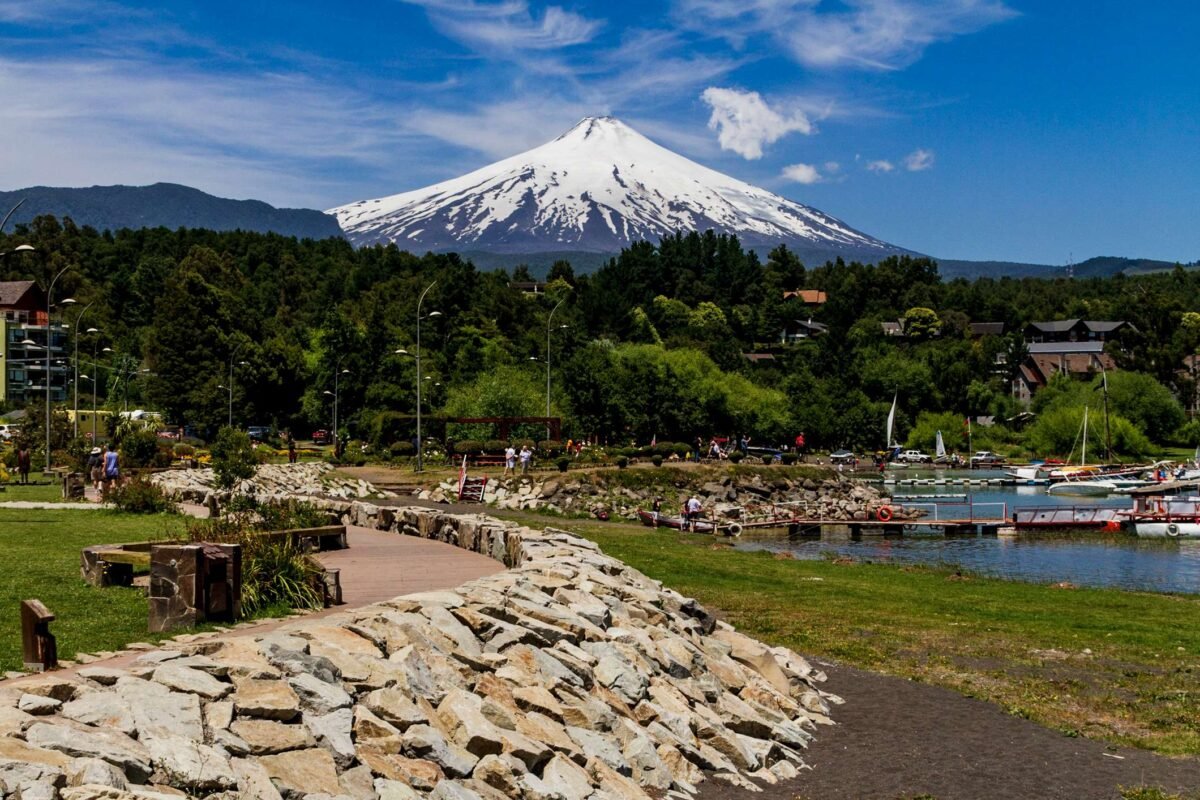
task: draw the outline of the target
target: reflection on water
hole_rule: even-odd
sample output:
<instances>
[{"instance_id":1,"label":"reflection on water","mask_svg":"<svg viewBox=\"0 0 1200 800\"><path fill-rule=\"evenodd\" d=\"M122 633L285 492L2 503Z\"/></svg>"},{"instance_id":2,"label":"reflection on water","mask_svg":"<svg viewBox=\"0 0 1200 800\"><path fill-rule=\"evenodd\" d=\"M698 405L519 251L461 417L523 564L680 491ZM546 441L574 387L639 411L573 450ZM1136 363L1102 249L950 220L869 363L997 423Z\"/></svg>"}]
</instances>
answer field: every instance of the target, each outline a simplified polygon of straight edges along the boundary
<instances>
[{"instance_id":1,"label":"reflection on water","mask_svg":"<svg viewBox=\"0 0 1200 800\"><path fill-rule=\"evenodd\" d=\"M1066 581L1077 585L1118 587L1137 590L1200 594L1200 541L1139 540L1135 537L1092 532L1067 535L1035 531L1015 537L912 535L901 537L864 536L860 541L843 538L791 540L781 535L752 537L749 532L735 545L742 549L764 549L789 552L799 558L817 559L828 553L879 562L959 565L965 570L998 577L1044 583ZM1046 495L1045 487L983 487L948 484L943 486L885 486L898 502L911 495L966 495L965 499L923 499L917 502L938 504L941 518L967 517L970 503L976 504L976 516L999 516L999 507L982 504L1005 503L1009 518L1016 507L1044 506L1099 505L1129 507L1132 501L1126 496L1094 497L1071 497ZM909 470L903 477L929 478L968 474ZM972 479L1001 476L1002 472L980 471L969 473Z\"/></svg>"}]
</instances>

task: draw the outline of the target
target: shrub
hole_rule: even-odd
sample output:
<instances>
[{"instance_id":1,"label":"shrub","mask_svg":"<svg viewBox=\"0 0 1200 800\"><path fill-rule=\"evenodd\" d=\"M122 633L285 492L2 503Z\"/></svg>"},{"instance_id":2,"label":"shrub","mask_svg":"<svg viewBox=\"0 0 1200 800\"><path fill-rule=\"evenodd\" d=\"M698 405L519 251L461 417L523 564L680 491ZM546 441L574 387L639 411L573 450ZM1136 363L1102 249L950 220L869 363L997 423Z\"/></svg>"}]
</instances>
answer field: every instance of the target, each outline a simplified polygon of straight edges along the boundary
<instances>
[{"instance_id":1,"label":"shrub","mask_svg":"<svg viewBox=\"0 0 1200 800\"><path fill-rule=\"evenodd\" d=\"M454 443L454 452L460 455L467 455L478 454L484 447L483 443L478 440L465 439Z\"/></svg>"},{"instance_id":2,"label":"shrub","mask_svg":"<svg viewBox=\"0 0 1200 800\"><path fill-rule=\"evenodd\" d=\"M182 459L194 457L196 450L195 446L185 443L178 443L174 445L173 450L174 455Z\"/></svg>"},{"instance_id":3,"label":"shrub","mask_svg":"<svg viewBox=\"0 0 1200 800\"><path fill-rule=\"evenodd\" d=\"M731 463L736 464L742 461L745 455L742 451L735 450L729 454L728 459Z\"/></svg>"},{"instance_id":4,"label":"shrub","mask_svg":"<svg viewBox=\"0 0 1200 800\"><path fill-rule=\"evenodd\" d=\"M762 461L765 465L769 465L773 464L775 460L775 455L768 454L761 456Z\"/></svg>"},{"instance_id":5,"label":"shrub","mask_svg":"<svg viewBox=\"0 0 1200 800\"><path fill-rule=\"evenodd\" d=\"M795 453L788 452L781 454L781 463L785 465L792 465L796 463L798 459L798 455Z\"/></svg>"},{"instance_id":6,"label":"shrub","mask_svg":"<svg viewBox=\"0 0 1200 800\"><path fill-rule=\"evenodd\" d=\"M519 451L522 447L527 447L533 451L536 447L536 443L531 439L523 439L513 442L513 447Z\"/></svg>"},{"instance_id":7,"label":"shrub","mask_svg":"<svg viewBox=\"0 0 1200 800\"><path fill-rule=\"evenodd\" d=\"M240 481L253 477L257 467L257 460L248 433L233 428L225 427L220 429L211 449L215 483L219 488L230 489Z\"/></svg>"},{"instance_id":8,"label":"shrub","mask_svg":"<svg viewBox=\"0 0 1200 800\"><path fill-rule=\"evenodd\" d=\"M679 443L674 443L673 452L681 458L685 458L691 455L693 452L692 446L686 443L681 442Z\"/></svg>"},{"instance_id":9,"label":"shrub","mask_svg":"<svg viewBox=\"0 0 1200 800\"><path fill-rule=\"evenodd\" d=\"M174 501L166 495L161 487L140 476L122 482L105 484L103 499L118 510L129 513L149 514L175 512L177 507Z\"/></svg>"},{"instance_id":10,"label":"shrub","mask_svg":"<svg viewBox=\"0 0 1200 800\"><path fill-rule=\"evenodd\" d=\"M142 429L127 432L121 439L119 445L119 450L122 466L133 468L151 466L158 451L158 439L154 432Z\"/></svg>"},{"instance_id":11,"label":"shrub","mask_svg":"<svg viewBox=\"0 0 1200 800\"><path fill-rule=\"evenodd\" d=\"M652 463L657 467L661 467L663 463L663 456L659 454L654 454L651 458Z\"/></svg>"},{"instance_id":12,"label":"shrub","mask_svg":"<svg viewBox=\"0 0 1200 800\"><path fill-rule=\"evenodd\" d=\"M624 469L628 466L629 462L629 458L623 455L616 457L616 464L619 469Z\"/></svg>"},{"instance_id":13,"label":"shrub","mask_svg":"<svg viewBox=\"0 0 1200 800\"><path fill-rule=\"evenodd\" d=\"M563 451L563 442L556 440L547 440L538 441L537 447L540 454L548 457L559 456Z\"/></svg>"},{"instance_id":14,"label":"shrub","mask_svg":"<svg viewBox=\"0 0 1200 800\"><path fill-rule=\"evenodd\" d=\"M403 441L398 441L390 443L388 450L393 458L400 457L406 457L415 455L415 447L411 442Z\"/></svg>"},{"instance_id":15,"label":"shrub","mask_svg":"<svg viewBox=\"0 0 1200 800\"><path fill-rule=\"evenodd\" d=\"M674 453L677 444L673 442L666 441L656 443L651 449L652 453L665 457L669 456Z\"/></svg>"},{"instance_id":16,"label":"shrub","mask_svg":"<svg viewBox=\"0 0 1200 800\"><path fill-rule=\"evenodd\" d=\"M557 467L560 472L567 472L570 466L570 459L564 457L560 457L556 462Z\"/></svg>"},{"instance_id":17,"label":"shrub","mask_svg":"<svg viewBox=\"0 0 1200 800\"><path fill-rule=\"evenodd\" d=\"M508 446L505 441L497 439L492 439L484 442L481 449L488 454L503 454Z\"/></svg>"}]
</instances>

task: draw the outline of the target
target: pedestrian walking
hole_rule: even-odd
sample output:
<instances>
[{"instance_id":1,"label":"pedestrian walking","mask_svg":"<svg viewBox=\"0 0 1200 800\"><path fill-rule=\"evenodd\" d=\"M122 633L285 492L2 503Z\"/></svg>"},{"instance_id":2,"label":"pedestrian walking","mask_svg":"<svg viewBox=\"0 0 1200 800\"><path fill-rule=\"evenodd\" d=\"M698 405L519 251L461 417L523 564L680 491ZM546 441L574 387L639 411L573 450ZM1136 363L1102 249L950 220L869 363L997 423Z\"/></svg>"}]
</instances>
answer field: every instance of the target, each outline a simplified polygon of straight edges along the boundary
<instances>
[{"instance_id":1,"label":"pedestrian walking","mask_svg":"<svg viewBox=\"0 0 1200 800\"><path fill-rule=\"evenodd\" d=\"M94 489L99 492L101 488L103 473L103 461L101 448L97 447L93 447L90 452L87 461L87 466L89 477Z\"/></svg>"},{"instance_id":2,"label":"pedestrian walking","mask_svg":"<svg viewBox=\"0 0 1200 800\"><path fill-rule=\"evenodd\" d=\"M521 472L523 474L527 473L530 467L532 452L528 445L524 445L521 450L519 456L520 460Z\"/></svg>"},{"instance_id":3,"label":"pedestrian walking","mask_svg":"<svg viewBox=\"0 0 1200 800\"><path fill-rule=\"evenodd\" d=\"M113 487L120 478L119 459L114 444L110 442L107 446L107 451L104 455L103 463L104 465L102 491L104 486Z\"/></svg>"},{"instance_id":4,"label":"pedestrian walking","mask_svg":"<svg viewBox=\"0 0 1200 800\"><path fill-rule=\"evenodd\" d=\"M697 522L700 517L702 509L701 501L693 494L685 503L687 523L690 530L695 531Z\"/></svg>"},{"instance_id":5,"label":"pedestrian walking","mask_svg":"<svg viewBox=\"0 0 1200 800\"><path fill-rule=\"evenodd\" d=\"M515 473L516 457L516 451L511 444L507 446L504 454L505 458L505 466L502 475L506 475Z\"/></svg>"},{"instance_id":6,"label":"pedestrian walking","mask_svg":"<svg viewBox=\"0 0 1200 800\"><path fill-rule=\"evenodd\" d=\"M29 482L29 474L31 466L31 456L28 444L22 442L19 446L17 454L17 468L19 476L19 480L22 485L27 485Z\"/></svg>"},{"instance_id":7,"label":"pedestrian walking","mask_svg":"<svg viewBox=\"0 0 1200 800\"><path fill-rule=\"evenodd\" d=\"M288 459L288 464L294 464L297 460L297 452L294 438L289 430L287 437Z\"/></svg>"}]
</instances>

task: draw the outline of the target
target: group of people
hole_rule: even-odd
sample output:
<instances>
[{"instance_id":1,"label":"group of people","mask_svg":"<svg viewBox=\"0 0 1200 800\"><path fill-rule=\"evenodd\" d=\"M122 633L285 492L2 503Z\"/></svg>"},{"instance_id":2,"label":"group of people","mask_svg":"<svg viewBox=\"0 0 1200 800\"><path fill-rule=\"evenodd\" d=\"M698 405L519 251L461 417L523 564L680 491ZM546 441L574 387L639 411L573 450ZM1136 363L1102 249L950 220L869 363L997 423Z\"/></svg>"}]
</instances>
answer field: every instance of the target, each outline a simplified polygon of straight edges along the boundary
<instances>
[{"instance_id":1,"label":"group of people","mask_svg":"<svg viewBox=\"0 0 1200 800\"><path fill-rule=\"evenodd\" d=\"M119 455L114 444L110 442L103 451L100 447L92 447L87 460L87 467L90 479L96 491L102 494L107 486L111 487L120 481Z\"/></svg>"},{"instance_id":2,"label":"group of people","mask_svg":"<svg viewBox=\"0 0 1200 800\"><path fill-rule=\"evenodd\" d=\"M531 465L532 451L528 445L523 445L518 453L511 444L505 449L505 465L503 475L515 474L516 465L519 459L521 473L524 474L528 472Z\"/></svg>"}]
</instances>

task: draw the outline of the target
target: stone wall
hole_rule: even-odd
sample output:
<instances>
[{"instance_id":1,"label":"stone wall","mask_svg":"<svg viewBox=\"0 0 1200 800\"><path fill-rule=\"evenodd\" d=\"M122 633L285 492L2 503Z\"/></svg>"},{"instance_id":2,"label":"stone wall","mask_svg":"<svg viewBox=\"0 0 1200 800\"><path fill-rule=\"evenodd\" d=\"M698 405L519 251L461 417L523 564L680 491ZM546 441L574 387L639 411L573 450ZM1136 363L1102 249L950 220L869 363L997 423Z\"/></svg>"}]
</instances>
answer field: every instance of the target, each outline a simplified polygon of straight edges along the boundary
<instances>
[{"instance_id":1,"label":"stone wall","mask_svg":"<svg viewBox=\"0 0 1200 800\"><path fill-rule=\"evenodd\" d=\"M358 502L322 501L343 522L445 541L502 561L511 569L449 590L412 595L328 617L304 620L259 636L224 636L147 652L126 670L91 665L72 677L43 676L0 688L0 793L12 798L81 800L178 797L245 798L500 800L620 800L691 795L702 780L715 779L741 786L790 778L803 766L802 751L837 699L819 690L824 677L797 654L744 637L692 601L601 552L590 542L554 529L538 531L483 516L456 516L418 508L391 508Z\"/></svg>"}]
</instances>

